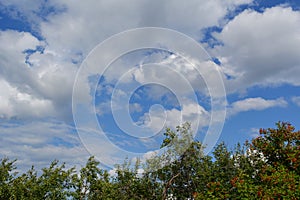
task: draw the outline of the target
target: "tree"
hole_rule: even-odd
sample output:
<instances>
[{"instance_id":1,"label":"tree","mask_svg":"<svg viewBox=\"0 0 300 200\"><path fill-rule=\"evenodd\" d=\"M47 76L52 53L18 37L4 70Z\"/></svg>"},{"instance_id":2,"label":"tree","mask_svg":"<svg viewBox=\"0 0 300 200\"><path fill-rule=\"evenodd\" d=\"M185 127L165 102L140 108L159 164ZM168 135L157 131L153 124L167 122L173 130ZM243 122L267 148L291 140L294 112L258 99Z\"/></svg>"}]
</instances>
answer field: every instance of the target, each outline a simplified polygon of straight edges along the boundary
<instances>
[{"instance_id":1,"label":"tree","mask_svg":"<svg viewBox=\"0 0 300 200\"><path fill-rule=\"evenodd\" d=\"M67 168L56 160L51 163L49 167L43 168L40 176L33 167L25 173L19 175L16 171L15 160L11 161L7 158L1 159L0 172L0 200L33 199L76 199L80 200L115 199L168 199L172 196L177 199L300 199L300 174L299 170L300 142L300 131L296 132L294 127L290 123L279 122L276 129L260 129L260 136L242 145L238 144L234 150L230 151L224 143L218 144L212 153L212 156L204 155L203 146L199 141L194 140L189 122L178 126L176 130L166 129L165 136L161 146L165 151L161 154L155 156L148 160L145 166L141 166L138 159L134 166L127 158L123 165L116 166L116 175L110 175L108 171L100 168L100 164L94 157L90 157L85 166L78 171L74 168ZM144 172L140 174L142 167L144 167Z\"/></svg>"},{"instance_id":2,"label":"tree","mask_svg":"<svg viewBox=\"0 0 300 200\"><path fill-rule=\"evenodd\" d=\"M260 185L258 192L258 197L269 198L273 197L280 198L297 199L300 195L300 131L294 132L295 128L290 123L284 122L278 122L276 130L272 128L264 129L260 129L260 136L252 140L252 142L249 146L252 151L256 153L256 155L262 154L265 164L259 169L259 173L257 175Z\"/></svg>"},{"instance_id":3,"label":"tree","mask_svg":"<svg viewBox=\"0 0 300 200\"><path fill-rule=\"evenodd\" d=\"M275 167L282 165L291 171L295 171L300 175L300 131L294 132L295 128L291 124L284 122L279 122L275 125L277 125L277 129L267 128L269 129L260 129L260 136L254 139L250 146L251 150L255 150L258 153L262 153L268 164Z\"/></svg>"},{"instance_id":4,"label":"tree","mask_svg":"<svg viewBox=\"0 0 300 200\"><path fill-rule=\"evenodd\" d=\"M162 143L161 148L166 148L164 154L152 158L148 160L148 167L146 170L150 171L152 170L150 178L160 183L161 183L161 190L162 194L159 198L165 199L170 195L174 196L180 199L194 198L194 196L204 188L199 188L200 184L204 187L205 183L208 179L210 172L209 166L211 162L211 157L204 155L202 144L198 141L193 140L193 135L191 131L191 126L189 123L185 123L181 126L176 126L176 132L167 127L165 134L165 138Z\"/></svg>"},{"instance_id":5,"label":"tree","mask_svg":"<svg viewBox=\"0 0 300 200\"><path fill-rule=\"evenodd\" d=\"M72 197L79 200L88 199L94 200L95 199L113 199L114 191L114 189L110 181L110 176L106 170L103 170L99 168L99 162L94 159L96 158L92 156L88 160L85 166L86 167L81 168L80 173L78 174L73 174L72 177L72 185L74 192L72 192Z\"/></svg>"},{"instance_id":6,"label":"tree","mask_svg":"<svg viewBox=\"0 0 300 200\"><path fill-rule=\"evenodd\" d=\"M0 199L8 199L13 195L11 192L11 186L13 181L13 177L17 174L12 171L16 169L15 162L17 160L11 161L10 162L8 158L3 158L2 160L1 158L0 173Z\"/></svg>"},{"instance_id":7,"label":"tree","mask_svg":"<svg viewBox=\"0 0 300 200\"><path fill-rule=\"evenodd\" d=\"M207 187L211 188L206 192L201 193L200 199L206 198L215 199L224 199L228 198L237 199L298 199L300 195L300 176L299 172L300 138L300 132L294 132L295 128L288 123L284 122L278 122L276 130L272 128L266 129L260 129L260 136L253 139L251 143L245 142L246 151L238 145L235 151L231 153L227 150L225 145L219 144L213 153L216 160L213 164L215 173L212 177L214 181L210 182Z\"/></svg>"}]
</instances>

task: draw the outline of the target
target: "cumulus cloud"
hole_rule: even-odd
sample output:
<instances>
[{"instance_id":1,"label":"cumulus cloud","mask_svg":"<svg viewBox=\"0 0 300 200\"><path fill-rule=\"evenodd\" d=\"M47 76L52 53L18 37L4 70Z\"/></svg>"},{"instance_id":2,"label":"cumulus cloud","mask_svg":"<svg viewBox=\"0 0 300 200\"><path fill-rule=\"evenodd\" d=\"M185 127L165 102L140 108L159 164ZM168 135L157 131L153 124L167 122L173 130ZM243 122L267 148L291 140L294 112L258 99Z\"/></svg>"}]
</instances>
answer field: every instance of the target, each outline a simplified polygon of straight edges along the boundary
<instances>
[{"instance_id":1,"label":"cumulus cloud","mask_svg":"<svg viewBox=\"0 0 300 200\"><path fill-rule=\"evenodd\" d=\"M192 126L192 130L197 131L195 130L203 128L209 124L210 120L210 113L197 103L193 102L184 102L182 106L182 109L176 109L174 108L170 110L162 109L161 107L155 108L155 107L148 112L143 115L140 119L140 123L145 125L145 126L150 128L154 131L160 131L164 129L162 128L169 127L174 127L175 124L181 124L185 122L191 122Z\"/></svg>"},{"instance_id":2,"label":"cumulus cloud","mask_svg":"<svg viewBox=\"0 0 300 200\"><path fill-rule=\"evenodd\" d=\"M27 93L21 92L15 87L12 87L9 83L4 80L0 80L0 87L1 93L0 98L1 102L0 109L0 118L6 118L6 119L14 117L21 118L38 118L46 116L54 116L54 107L51 101L44 99L38 98Z\"/></svg>"},{"instance_id":3,"label":"cumulus cloud","mask_svg":"<svg viewBox=\"0 0 300 200\"><path fill-rule=\"evenodd\" d=\"M57 59L53 53L46 50L42 52L38 50L39 46L45 46L44 42L40 41L30 33L7 30L9 31L0 31L0 39L1 45L0 50L1 54L0 67L1 74L0 75L1 80L0 85L4 92L0 94L1 98L9 101L10 113L6 112L0 113L0 115L9 117L11 116L22 117L58 117L64 120L70 119L71 113L71 109L70 105L73 82L76 70L72 63L68 63L60 59ZM29 54L27 51L33 52Z\"/></svg>"},{"instance_id":4,"label":"cumulus cloud","mask_svg":"<svg viewBox=\"0 0 300 200\"><path fill-rule=\"evenodd\" d=\"M244 112L254 110L258 111L274 107L283 107L287 106L287 102L282 98L280 98L273 100L267 100L260 97L256 97L258 98L248 98L234 102L228 107L227 112L229 117L233 115L235 115L241 112Z\"/></svg>"},{"instance_id":5,"label":"cumulus cloud","mask_svg":"<svg viewBox=\"0 0 300 200\"><path fill-rule=\"evenodd\" d=\"M1 54L0 67L1 74L0 75L0 84L1 90L0 97L4 105L0 111L0 116L9 118L14 116L23 117L29 117L33 116L40 117L45 114L51 116L53 108L52 102L48 99L46 99L38 95L37 85L39 85L34 73L32 70L26 63L26 58L24 51L29 49L33 50L42 43L29 33L13 31L2 31L0 34L0 40L1 44L0 50Z\"/></svg>"},{"instance_id":6,"label":"cumulus cloud","mask_svg":"<svg viewBox=\"0 0 300 200\"><path fill-rule=\"evenodd\" d=\"M241 0L229 1L217 0L213 1L197 0L193 0L183 3L179 0L171 1L144 1L132 0L124 2L116 0L108 1L97 1L91 0L83 2L81 1L69 1L65 0L61 1L35 1L25 2L4 0L0 3L5 7L10 8L29 22L36 24L39 34L44 37L49 45L49 48L54 49L65 56L82 52L85 55L97 44L111 35L130 28L149 26L165 27L170 28L187 33L197 39L201 38L200 30L205 27L218 25L220 20L226 15L229 10L233 10L237 6L250 3L254 0Z\"/></svg>"},{"instance_id":7,"label":"cumulus cloud","mask_svg":"<svg viewBox=\"0 0 300 200\"><path fill-rule=\"evenodd\" d=\"M250 3L251 0L225 2L220 0L214 1L190 1L183 6L179 1L164 1L159 3L150 1L145 2L133 0L129 2L105 1L72 2L68 1L34 1L26 2L5 0L1 2L2 8L13 17L21 19L32 25L35 32L43 38L42 42L30 33L11 31L2 31L0 36L1 44L1 71L2 78L6 81L9 86L31 99L37 99L46 103L49 113L41 111L45 117L54 116L70 120L71 116L71 109L70 105L73 82L78 66L84 57L96 45L113 34L131 28L146 26L162 26L185 32L197 39L202 37L200 30L205 27L217 25L227 12L242 4ZM30 53L23 53L29 49L36 52ZM155 10L156 14L154 18L151 10ZM2 113L1 116L11 116L6 113ZM37 49L42 46L43 52ZM33 106L31 110L39 110ZM19 115L16 112L10 115ZM13 107L18 105L9 105Z\"/></svg>"},{"instance_id":8,"label":"cumulus cloud","mask_svg":"<svg viewBox=\"0 0 300 200\"><path fill-rule=\"evenodd\" d=\"M289 7L276 6L265 10L261 13L249 9L244 11L226 24L221 32L214 35L225 45L216 47L215 52L219 55L225 73L232 77L226 82L228 91L232 92L244 89L256 85L279 85L285 83L297 86L300 85L298 76L300 73L300 57L297 55L300 50L300 27L294 25L300 23L300 13Z\"/></svg>"}]
</instances>

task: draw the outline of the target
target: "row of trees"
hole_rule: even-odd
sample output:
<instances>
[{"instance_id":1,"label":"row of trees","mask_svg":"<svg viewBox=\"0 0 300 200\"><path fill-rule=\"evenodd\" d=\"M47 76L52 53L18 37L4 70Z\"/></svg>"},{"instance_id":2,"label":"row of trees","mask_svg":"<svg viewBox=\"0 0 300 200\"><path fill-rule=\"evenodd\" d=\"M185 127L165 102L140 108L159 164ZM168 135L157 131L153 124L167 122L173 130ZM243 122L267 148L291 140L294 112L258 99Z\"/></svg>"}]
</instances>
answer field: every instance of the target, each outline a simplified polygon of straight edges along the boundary
<instances>
[{"instance_id":1,"label":"row of trees","mask_svg":"<svg viewBox=\"0 0 300 200\"><path fill-rule=\"evenodd\" d=\"M5 158L1 160L0 173L0 199L93 199L299 199L300 195L300 131L296 132L293 126L288 123L278 122L276 129L260 129L260 136L242 145L237 145L235 149L230 151L224 143L219 144L210 156L203 153L203 145L198 141L191 140L190 126L187 122L175 130L167 129L164 140L161 147L168 147L165 154L154 157L148 160L146 165L142 166L137 162L134 168L128 160L122 166L118 166L114 176L99 167L99 163L91 156L85 166L78 171L74 168L68 169L57 161L52 162L48 168L44 168L39 175L33 167L27 172L23 174L16 174L15 162ZM188 148L184 151L179 147L188 143ZM142 174L137 173L141 167L145 170Z\"/></svg>"}]
</instances>

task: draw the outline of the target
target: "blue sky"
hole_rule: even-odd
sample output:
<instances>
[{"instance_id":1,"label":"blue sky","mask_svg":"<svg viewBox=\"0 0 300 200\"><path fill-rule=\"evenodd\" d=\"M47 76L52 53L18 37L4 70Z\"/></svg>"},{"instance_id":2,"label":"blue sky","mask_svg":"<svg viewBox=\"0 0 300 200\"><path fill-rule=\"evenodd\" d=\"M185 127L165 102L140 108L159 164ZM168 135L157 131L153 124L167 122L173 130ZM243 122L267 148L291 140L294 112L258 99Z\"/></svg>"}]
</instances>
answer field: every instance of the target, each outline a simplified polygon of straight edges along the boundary
<instances>
[{"instance_id":1,"label":"blue sky","mask_svg":"<svg viewBox=\"0 0 300 200\"><path fill-rule=\"evenodd\" d=\"M300 56L300 2L295 0L240 0L226 1L222 0L208 1L191 0L187 2L177 1L140 1L136 0L124 1L69 1L33 0L29 1L4 0L0 2L0 135L0 147L1 157L17 158L22 170L34 164L39 168L44 166L54 159L59 159L73 165L82 165L90 154L95 154L104 165L112 166L112 163L121 162L128 154L145 156L159 147L165 127L175 127L184 121L190 121L198 139L202 140L206 137L212 114L212 95L207 92L214 86L220 87L214 74L219 73L227 101L217 95L226 111L226 118L214 121L218 127L222 127L220 134L216 133L212 143L223 141L231 147L238 142L243 142L257 136L259 128L274 127L277 121L289 121L300 130ZM148 32L134 41L121 41L100 55L93 57L93 51L97 53L97 45L112 36L127 30L144 27L158 27L171 29L185 34L203 47L203 52L209 53L210 59L201 59L195 67L191 66L192 59L184 59L174 52L169 51L169 46L162 40L160 45L166 49L157 48L134 50L117 57L105 68L98 66L102 59L131 42L142 41L153 37ZM96 70L87 76L86 84L79 79L91 62ZM96 120L99 125L91 124L91 120ZM75 102L89 102L82 105ZM180 41L173 40L175 45Z\"/></svg>"}]
</instances>

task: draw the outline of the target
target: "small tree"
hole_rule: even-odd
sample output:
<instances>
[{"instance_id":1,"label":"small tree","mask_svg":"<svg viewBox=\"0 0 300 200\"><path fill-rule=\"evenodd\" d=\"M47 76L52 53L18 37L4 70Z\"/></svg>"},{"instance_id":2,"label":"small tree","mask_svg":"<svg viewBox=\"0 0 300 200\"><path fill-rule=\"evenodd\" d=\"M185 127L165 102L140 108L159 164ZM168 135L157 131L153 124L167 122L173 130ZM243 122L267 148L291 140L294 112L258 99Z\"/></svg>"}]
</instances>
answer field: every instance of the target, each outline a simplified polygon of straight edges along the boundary
<instances>
[{"instance_id":1,"label":"small tree","mask_svg":"<svg viewBox=\"0 0 300 200\"><path fill-rule=\"evenodd\" d=\"M17 160L11 161L10 162L8 158L3 158L2 160L1 158L0 173L0 199L9 199L13 194L11 190L11 186L13 182L14 178L14 177L16 174L17 173L13 171L16 169L15 162Z\"/></svg>"},{"instance_id":2,"label":"small tree","mask_svg":"<svg viewBox=\"0 0 300 200\"><path fill-rule=\"evenodd\" d=\"M300 195L300 166L299 168L300 160L300 131L294 132L295 128L290 123L282 122L278 122L276 130L272 128L264 129L260 129L260 136L252 140L252 142L246 145L250 148L252 163L257 163L258 159L263 160L260 164L255 166L257 173L253 175L245 172L242 173L232 181L236 188L237 186L237 193L240 195L239 198L252 196L253 198L272 199L298 199Z\"/></svg>"},{"instance_id":3,"label":"small tree","mask_svg":"<svg viewBox=\"0 0 300 200\"><path fill-rule=\"evenodd\" d=\"M88 159L88 160L85 166L86 167L81 168L80 173L78 174L73 174L72 179L72 184L74 192L72 192L72 195L74 199L82 200L87 199L92 199L90 200L99 199L108 199L112 198L113 192L112 184L111 183L110 176L106 170L103 170L99 168L99 162L95 160L93 156Z\"/></svg>"},{"instance_id":4,"label":"small tree","mask_svg":"<svg viewBox=\"0 0 300 200\"><path fill-rule=\"evenodd\" d=\"M205 188L199 188L200 185L204 187L208 179L210 170L208 166L211 162L211 158L208 156L204 156L202 143L193 139L193 135L191 131L191 127L189 123L185 123L181 126L176 126L176 132L167 127L165 134L165 138L162 143L161 147L166 149L163 154L148 160L148 171L153 170L151 174L151 179L161 183L161 191L162 195L158 198L165 199L170 195L171 195L179 199L191 199L200 191Z\"/></svg>"}]
</instances>

